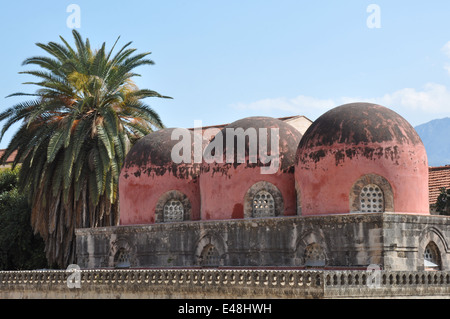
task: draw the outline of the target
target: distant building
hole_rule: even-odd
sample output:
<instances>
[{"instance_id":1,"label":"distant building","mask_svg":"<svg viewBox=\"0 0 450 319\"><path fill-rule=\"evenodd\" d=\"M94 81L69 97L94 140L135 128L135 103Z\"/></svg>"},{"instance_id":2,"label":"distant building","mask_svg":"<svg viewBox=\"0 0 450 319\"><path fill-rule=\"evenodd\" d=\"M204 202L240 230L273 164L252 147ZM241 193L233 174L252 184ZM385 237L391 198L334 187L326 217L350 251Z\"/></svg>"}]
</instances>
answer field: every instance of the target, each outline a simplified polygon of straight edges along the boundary
<instances>
[{"instance_id":1,"label":"distant building","mask_svg":"<svg viewBox=\"0 0 450 319\"><path fill-rule=\"evenodd\" d=\"M450 165L446 166L432 167L429 168L429 202L431 209L431 213L435 213L434 209L434 205L436 204L437 199L441 192L442 188L450 189Z\"/></svg>"},{"instance_id":2,"label":"distant building","mask_svg":"<svg viewBox=\"0 0 450 319\"><path fill-rule=\"evenodd\" d=\"M6 164L0 165L0 169L1 168L11 167L12 163L13 163L17 154L17 151L14 151L7 159L5 163ZM5 152L5 150L3 149L1 150L0 151L0 158L2 157Z\"/></svg>"}]
</instances>

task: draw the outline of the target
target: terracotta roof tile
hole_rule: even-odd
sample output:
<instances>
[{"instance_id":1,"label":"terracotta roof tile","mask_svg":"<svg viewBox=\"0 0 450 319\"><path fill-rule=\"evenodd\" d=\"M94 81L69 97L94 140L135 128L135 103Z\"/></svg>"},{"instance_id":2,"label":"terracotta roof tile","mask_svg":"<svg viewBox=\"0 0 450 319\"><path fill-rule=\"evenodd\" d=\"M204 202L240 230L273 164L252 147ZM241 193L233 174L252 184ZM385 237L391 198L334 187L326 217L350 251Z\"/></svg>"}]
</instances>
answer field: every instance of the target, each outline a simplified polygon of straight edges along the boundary
<instances>
[{"instance_id":1,"label":"terracotta roof tile","mask_svg":"<svg viewBox=\"0 0 450 319\"><path fill-rule=\"evenodd\" d=\"M13 162L17 154L17 151L14 151L7 159L6 164L9 164ZM0 150L0 157L2 157L6 150L5 149L1 149L3 150Z\"/></svg>"},{"instance_id":2,"label":"terracotta roof tile","mask_svg":"<svg viewBox=\"0 0 450 319\"><path fill-rule=\"evenodd\" d=\"M429 203L433 205L436 201L440 193L440 189L443 187L450 188L450 166L443 166L439 167L429 167Z\"/></svg>"}]
</instances>

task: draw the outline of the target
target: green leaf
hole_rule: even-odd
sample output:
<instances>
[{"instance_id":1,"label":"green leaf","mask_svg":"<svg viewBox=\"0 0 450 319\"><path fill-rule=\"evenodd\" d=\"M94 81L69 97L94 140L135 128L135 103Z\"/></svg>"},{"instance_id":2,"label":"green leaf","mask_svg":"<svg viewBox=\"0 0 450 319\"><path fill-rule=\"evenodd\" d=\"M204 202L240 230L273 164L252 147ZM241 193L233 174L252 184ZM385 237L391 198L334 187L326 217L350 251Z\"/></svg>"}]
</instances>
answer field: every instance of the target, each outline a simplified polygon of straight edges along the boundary
<instances>
[{"instance_id":1,"label":"green leaf","mask_svg":"<svg viewBox=\"0 0 450 319\"><path fill-rule=\"evenodd\" d=\"M111 159L113 158L114 152L113 146L111 140L110 140L108 135L107 132L103 126L104 125L98 125L96 126L97 128L98 136L100 140L105 148L107 152L108 158Z\"/></svg>"},{"instance_id":2,"label":"green leaf","mask_svg":"<svg viewBox=\"0 0 450 319\"><path fill-rule=\"evenodd\" d=\"M55 131L50 139L48 147L47 156L47 162L53 162L59 150L60 150L64 143L65 139L65 132L61 130L57 130L59 131Z\"/></svg>"}]
</instances>

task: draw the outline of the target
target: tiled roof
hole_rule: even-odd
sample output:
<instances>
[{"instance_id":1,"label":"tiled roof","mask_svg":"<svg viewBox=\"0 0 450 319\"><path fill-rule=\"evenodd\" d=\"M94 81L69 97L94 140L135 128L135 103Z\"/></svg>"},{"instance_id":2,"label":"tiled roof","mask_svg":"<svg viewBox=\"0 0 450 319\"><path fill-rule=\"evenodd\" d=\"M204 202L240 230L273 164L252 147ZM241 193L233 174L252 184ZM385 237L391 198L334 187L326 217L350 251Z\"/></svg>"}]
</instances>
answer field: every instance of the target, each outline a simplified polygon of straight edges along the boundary
<instances>
[{"instance_id":1,"label":"tiled roof","mask_svg":"<svg viewBox=\"0 0 450 319\"><path fill-rule=\"evenodd\" d=\"M450 188L450 166L442 166L440 167L429 167L429 204L435 204L438 197L440 193L440 189L443 187Z\"/></svg>"},{"instance_id":2,"label":"tiled roof","mask_svg":"<svg viewBox=\"0 0 450 319\"><path fill-rule=\"evenodd\" d=\"M11 164L14 160L17 154L17 151L14 151L7 159L6 163L4 164ZM2 157L6 150L5 149L1 149L0 152L0 158Z\"/></svg>"}]
</instances>

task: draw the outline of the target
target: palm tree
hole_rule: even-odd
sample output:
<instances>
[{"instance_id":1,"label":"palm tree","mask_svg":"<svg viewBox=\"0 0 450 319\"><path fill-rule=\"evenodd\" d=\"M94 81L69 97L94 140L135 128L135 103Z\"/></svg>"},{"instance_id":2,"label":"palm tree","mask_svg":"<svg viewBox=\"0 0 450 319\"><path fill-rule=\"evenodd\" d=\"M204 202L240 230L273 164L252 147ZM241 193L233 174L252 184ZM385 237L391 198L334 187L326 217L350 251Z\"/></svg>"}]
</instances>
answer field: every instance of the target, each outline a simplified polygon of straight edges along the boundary
<instances>
[{"instance_id":1,"label":"palm tree","mask_svg":"<svg viewBox=\"0 0 450 319\"><path fill-rule=\"evenodd\" d=\"M25 83L39 86L34 94L16 93L9 96L33 96L32 100L17 104L0 114L0 121L6 121L0 133L0 141L11 125L18 122L22 124L11 140L1 160L5 161L12 152L17 151L14 166L21 163L19 183L22 188L29 187L29 200L32 206L31 223L35 233L40 233L46 244L46 255L49 263L63 267L75 261L75 250L74 229L81 228L117 225L119 216L118 205L118 177L125 157L132 143L156 129L164 127L159 115L141 100L148 97L170 98L151 90L138 88L131 79L139 75L132 71L137 67L154 63L146 57L151 53L135 53L136 49L130 48L130 41L113 55L117 40L110 51L106 51L104 42L99 50L92 51L88 38L85 42L75 29L73 34L76 47L72 48L64 38L60 37L62 43L36 44L52 56L37 56L26 59L22 65L37 65L41 70L20 72L37 77L41 81Z\"/></svg>"}]
</instances>

